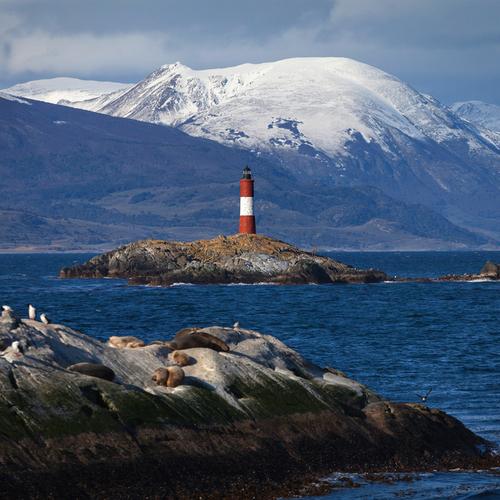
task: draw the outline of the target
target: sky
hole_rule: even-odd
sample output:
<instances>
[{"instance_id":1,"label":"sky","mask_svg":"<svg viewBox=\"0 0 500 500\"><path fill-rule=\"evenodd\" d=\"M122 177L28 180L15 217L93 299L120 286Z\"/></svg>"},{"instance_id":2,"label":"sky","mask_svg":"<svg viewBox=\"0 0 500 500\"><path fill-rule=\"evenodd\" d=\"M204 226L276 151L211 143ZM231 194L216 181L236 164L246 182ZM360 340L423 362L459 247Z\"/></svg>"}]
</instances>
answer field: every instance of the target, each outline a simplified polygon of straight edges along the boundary
<instances>
[{"instance_id":1,"label":"sky","mask_svg":"<svg viewBox=\"0 0 500 500\"><path fill-rule=\"evenodd\" d=\"M0 89L27 80L60 76L127 82L136 82L161 65L178 61L197 69L228 66L249 62L255 63L300 56L335 56L350 57L375 66L397 76L422 92L432 95L444 103L475 99L500 104L500 0L251 0L125 0L0 0Z\"/></svg>"}]
</instances>

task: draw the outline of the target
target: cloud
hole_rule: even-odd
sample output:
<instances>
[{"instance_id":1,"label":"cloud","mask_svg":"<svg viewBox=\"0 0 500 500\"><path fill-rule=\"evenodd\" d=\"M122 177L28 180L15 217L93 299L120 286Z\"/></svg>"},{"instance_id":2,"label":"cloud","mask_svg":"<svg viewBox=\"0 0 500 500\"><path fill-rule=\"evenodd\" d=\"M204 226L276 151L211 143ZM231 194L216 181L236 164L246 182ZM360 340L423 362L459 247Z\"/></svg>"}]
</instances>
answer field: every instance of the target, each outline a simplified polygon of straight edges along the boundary
<instances>
[{"instance_id":1,"label":"cloud","mask_svg":"<svg viewBox=\"0 0 500 500\"><path fill-rule=\"evenodd\" d=\"M167 35L160 33L128 33L108 35L98 35L87 33L80 33L73 36L65 35L56 35L37 30L28 34L16 36L9 43L9 52L2 57L0 64L11 74L27 72L36 73L42 73L51 72L55 74L69 73L81 76L100 73L110 74L130 71L131 65L138 71L147 72L161 61L169 60L168 39Z\"/></svg>"},{"instance_id":2,"label":"cloud","mask_svg":"<svg viewBox=\"0 0 500 500\"><path fill-rule=\"evenodd\" d=\"M245 62L260 62L295 56L338 56L351 57L381 68L407 81L417 88L447 101L477 98L500 103L500 10L499 0L336 0L255 0L249 4L230 0L142 0L88 0L84 2L73 0L0 0L0 71L5 80L1 85L27 78L70 75L89 78L137 81L158 66L179 60L195 69L239 64Z\"/></svg>"}]
</instances>

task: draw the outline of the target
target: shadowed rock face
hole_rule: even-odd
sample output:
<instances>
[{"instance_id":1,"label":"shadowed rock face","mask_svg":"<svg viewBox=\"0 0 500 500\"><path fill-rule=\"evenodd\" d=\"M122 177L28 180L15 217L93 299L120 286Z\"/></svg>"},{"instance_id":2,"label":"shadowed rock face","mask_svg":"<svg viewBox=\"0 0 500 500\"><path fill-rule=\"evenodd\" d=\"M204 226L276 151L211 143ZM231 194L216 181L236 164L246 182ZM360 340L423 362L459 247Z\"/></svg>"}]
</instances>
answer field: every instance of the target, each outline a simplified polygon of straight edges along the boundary
<instances>
[{"instance_id":1,"label":"shadowed rock face","mask_svg":"<svg viewBox=\"0 0 500 500\"><path fill-rule=\"evenodd\" d=\"M483 267L480 272L480 275L494 279L500 279L500 264L497 264L490 261L487 261Z\"/></svg>"},{"instance_id":2,"label":"shadowed rock face","mask_svg":"<svg viewBox=\"0 0 500 500\"><path fill-rule=\"evenodd\" d=\"M185 243L156 240L146 240L133 243L99 256L94 257L84 264L62 269L60 275L64 278L99 278L104 277L125 278L134 284L169 285L180 282L204 284L227 283L254 283L263 282L285 284L319 283L378 282L388 279L384 272L373 270L360 270L334 260L303 251L289 244L260 235L239 234L227 237L221 236L211 240L203 240Z\"/></svg>"},{"instance_id":3,"label":"shadowed rock face","mask_svg":"<svg viewBox=\"0 0 500 500\"><path fill-rule=\"evenodd\" d=\"M451 274L442 276L435 278L395 278L395 281L403 281L410 282L414 281L431 283L446 282L478 281L495 281L500 280L500 264L496 264L488 260L477 274Z\"/></svg>"},{"instance_id":4,"label":"shadowed rock face","mask_svg":"<svg viewBox=\"0 0 500 500\"><path fill-rule=\"evenodd\" d=\"M158 386L150 378L156 368L173 365L168 349L159 344L136 348L117 349L62 325L23 320L16 324L0 323L0 340L19 340L25 354L3 353L0 359L0 493L5 496L62 494L74 489L81 497L129 496L150 494L191 498L202 492L203 498L228 496L269 498L292 491L279 489L280 485L310 480L311 471L318 475L334 470L422 470L452 467L485 467L499 461L487 452L487 444L451 416L419 404L391 403L334 369L325 370L305 360L301 355L273 337L252 330L212 327L196 330L215 336L230 347L227 353L199 347L184 350L192 362L183 368L185 375L183 385L173 388ZM76 363L103 364L115 373L113 382L69 370Z\"/></svg>"}]
</instances>

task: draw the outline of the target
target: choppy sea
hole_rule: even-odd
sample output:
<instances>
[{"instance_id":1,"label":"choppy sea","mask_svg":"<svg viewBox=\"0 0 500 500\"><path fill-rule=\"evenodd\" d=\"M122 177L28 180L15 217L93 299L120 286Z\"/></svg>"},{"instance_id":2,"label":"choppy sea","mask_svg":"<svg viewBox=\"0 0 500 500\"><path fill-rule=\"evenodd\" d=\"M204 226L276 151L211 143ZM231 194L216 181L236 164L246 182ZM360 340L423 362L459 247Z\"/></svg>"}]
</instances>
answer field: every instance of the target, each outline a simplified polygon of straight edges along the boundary
<instances>
[{"instance_id":1,"label":"choppy sea","mask_svg":"<svg viewBox=\"0 0 500 500\"><path fill-rule=\"evenodd\" d=\"M269 285L174 286L169 288L129 286L122 280L60 280L57 275L60 268L90 258L91 254L47 254L0 255L0 302L21 311L31 302L59 323L63 323L97 337L106 338L112 335L133 335L149 340L166 337L186 326L231 325L237 320L245 327L259 330L276 336L318 364L336 367L390 399L401 401L418 401L417 395L432 389L427 404L443 409L461 420L474 431L500 446L500 282L426 283L383 283L379 284L279 286ZM369 480L358 476L350 477L359 487L346 489L335 473L330 479L337 487L327 498L369 499L402 498L500 498L500 472L457 472L416 474L411 481L395 479L389 483ZM450 273L475 273L488 258L500 263L500 252L442 252L346 253L329 254L334 258L361 267L375 267L392 275L409 276L437 276Z\"/></svg>"}]
</instances>

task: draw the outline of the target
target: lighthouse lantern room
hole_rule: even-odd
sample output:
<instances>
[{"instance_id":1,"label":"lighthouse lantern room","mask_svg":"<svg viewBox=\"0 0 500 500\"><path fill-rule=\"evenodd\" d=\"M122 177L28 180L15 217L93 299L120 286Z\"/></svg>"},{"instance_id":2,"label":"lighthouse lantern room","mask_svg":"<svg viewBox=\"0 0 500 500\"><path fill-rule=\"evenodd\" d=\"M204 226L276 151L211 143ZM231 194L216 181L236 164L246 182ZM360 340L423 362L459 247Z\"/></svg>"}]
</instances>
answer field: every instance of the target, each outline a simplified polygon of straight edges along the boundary
<instances>
[{"instance_id":1,"label":"lighthouse lantern room","mask_svg":"<svg viewBox=\"0 0 500 500\"><path fill-rule=\"evenodd\" d=\"M247 165L243 170L242 178L240 180L240 216L239 233L252 234L256 234L256 229L255 218L253 208L254 186L254 182L250 169Z\"/></svg>"}]
</instances>

